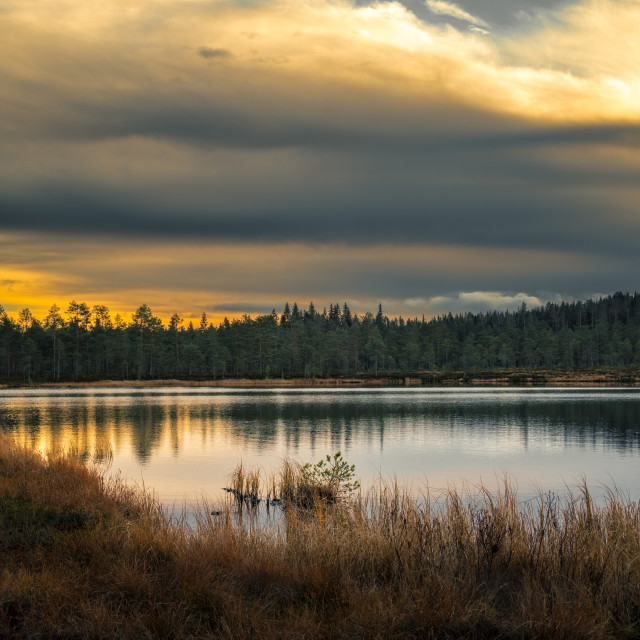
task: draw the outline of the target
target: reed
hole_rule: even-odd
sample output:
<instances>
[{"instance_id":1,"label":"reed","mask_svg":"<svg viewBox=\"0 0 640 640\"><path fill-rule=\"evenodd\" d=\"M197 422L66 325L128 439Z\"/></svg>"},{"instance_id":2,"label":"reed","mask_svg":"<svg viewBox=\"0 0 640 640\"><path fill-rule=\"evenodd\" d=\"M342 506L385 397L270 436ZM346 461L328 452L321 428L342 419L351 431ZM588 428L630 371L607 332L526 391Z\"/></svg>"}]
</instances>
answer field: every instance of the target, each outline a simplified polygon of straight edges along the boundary
<instances>
[{"instance_id":1,"label":"reed","mask_svg":"<svg viewBox=\"0 0 640 640\"><path fill-rule=\"evenodd\" d=\"M382 484L374 491L341 500L315 500L304 508L286 508L276 526L249 527L239 524L233 499L213 517L210 506L199 510L195 526L166 518L151 494L105 477L98 469L67 454L43 458L4 439L0 441L0 636L20 638L54 637L97 638L481 638L632 638L640 636L640 506L612 490L603 504L595 504L585 483L565 498L543 493L523 506L507 481L497 493L480 488L476 493L411 496L395 483ZM297 485L300 470L289 461L275 481L244 468L242 488L264 496Z\"/></svg>"}]
</instances>

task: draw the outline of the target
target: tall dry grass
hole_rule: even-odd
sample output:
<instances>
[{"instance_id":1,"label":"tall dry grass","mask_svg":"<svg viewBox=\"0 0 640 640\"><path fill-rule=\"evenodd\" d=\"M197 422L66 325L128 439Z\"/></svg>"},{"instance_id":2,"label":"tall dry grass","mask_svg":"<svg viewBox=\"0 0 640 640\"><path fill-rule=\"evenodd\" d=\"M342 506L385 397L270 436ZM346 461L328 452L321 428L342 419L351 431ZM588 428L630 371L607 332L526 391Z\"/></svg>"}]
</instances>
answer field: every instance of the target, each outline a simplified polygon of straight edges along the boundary
<instances>
[{"instance_id":1,"label":"tall dry grass","mask_svg":"<svg viewBox=\"0 0 640 640\"><path fill-rule=\"evenodd\" d=\"M165 519L152 496L101 476L96 470L66 454L44 459L5 440L0 441L0 636L23 638L251 638L632 638L640 636L640 505L611 492L605 505L595 505L585 485L565 500L547 494L523 506L508 483L497 494L481 489L478 494L412 497L393 483L351 501L315 501L309 509L287 508L276 527L248 527L239 523L233 498L214 516L209 508L200 510L195 527ZM251 471L243 470L243 487L257 488ZM255 493L274 491L273 478Z\"/></svg>"}]
</instances>

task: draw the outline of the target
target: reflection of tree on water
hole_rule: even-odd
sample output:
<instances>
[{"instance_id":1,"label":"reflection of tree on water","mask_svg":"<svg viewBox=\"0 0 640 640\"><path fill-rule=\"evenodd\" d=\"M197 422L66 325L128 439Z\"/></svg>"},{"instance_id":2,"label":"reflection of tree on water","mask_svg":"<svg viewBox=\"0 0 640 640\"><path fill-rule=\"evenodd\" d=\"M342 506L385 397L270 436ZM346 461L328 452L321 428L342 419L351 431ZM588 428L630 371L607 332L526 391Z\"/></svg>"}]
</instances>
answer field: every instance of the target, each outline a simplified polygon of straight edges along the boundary
<instances>
[{"instance_id":1,"label":"reflection of tree on water","mask_svg":"<svg viewBox=\"0 0 640 640\"><path fill-rule=\"evenodd\" d=\"M112 438L115 443L130 439L137 459L144 464L167 438L175 456L180 452L181 443L189 432L201 433L203 442L217 433L240 449L248 443L263 452L284 445L293 455L302 446L308 446L313 453L318 449L349 450L350 446L369 446L379 450L385 441L385 431L424 436L432 431L445 432L452 438L474 435L499 438L504 433L519 433L523 447L535 439L566 446L607 447L621 452L640 451L640 404L633 396L626 400L607 399L606 395L554 397L552 393L534 397L526 394L516 397L498 394L483 397L423 394L364 394L355 392L336 394L232 394L152 396L148 395L65 397L0 398L0 429L20 434L21 438L35 445L45 433L50 448L67 444L63 437L70 438L79 451L92 446L109 448Z\"/></svg>"},{"instance_id":2,"label":"reflection of tree on water","mask_svg":"<svg viewBox=\"0 0 640 640\"><path fill-rule=\"evenodd\" d=\"M151 453L162 440L165 423L166 410L163 406L142 404L132 407L131 413L129 417L133 428L133 442L137 458L143 463L149 459Z\"/></svg>"},{"instance_id":3,"label":"reflection of tree on water","mask_svg":"<svg viewBox=\"0 0 640 640\"><path fill-rule=\"evenodd\" d=\"M92 455L96 450L101 452L110 451L111 445L109 422L112 418L114 408L95 409L81 403L70 403L64 399L54 398L39 398L35 400L27 399L8 408L6 403L0 406L0 431L14 433L20 441L32 448L43 446L49 451L67 450L70 448L82 456Z\"/></svg>"},{"instance_id":4,"label":"reflection of tree on water","mask_svg":"<svg viewBox=\"0 0 640 640\"><path fill-rule=\"evenodd\" d=\"M20 419L19 412L15 409L10 408L6 406L0 406L0 425L4 431L9 433L17 430L20 424Z\"/></svg>"},{"instance_id":5,"label":"reflection of tree on water","mask_svg":"<svg viewBox=\"0 0 640 640\"><path fill-rule=\"evenodd\" d=\"M25 412L24 421L27 426L31 428L37 427L41 424L42 418L42 414L40 410L37 406L30 406Z\"/></svg>"}]
</instances>

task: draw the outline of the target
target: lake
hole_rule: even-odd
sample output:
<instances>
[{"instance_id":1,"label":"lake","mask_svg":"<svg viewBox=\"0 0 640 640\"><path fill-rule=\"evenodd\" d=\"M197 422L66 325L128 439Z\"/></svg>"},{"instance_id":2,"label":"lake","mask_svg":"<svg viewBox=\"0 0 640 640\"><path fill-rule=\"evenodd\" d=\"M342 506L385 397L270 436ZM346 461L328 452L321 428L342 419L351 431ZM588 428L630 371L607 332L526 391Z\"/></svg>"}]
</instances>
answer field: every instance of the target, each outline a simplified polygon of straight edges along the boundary
<instances>
[{"instance_id":1,"label":"lake","mask_svg":"<svg viewBox=\"0 0 640 640\"><path fill-rule=\"evenodd\" d=\"M0 389L0 431L12 434L17 440L43 452L68 447L88 456L110 449L114 458L109 471L153 490L169 509L204 497L219 500L231 470L239 462L271 472L287 457L303 462L313 461L339 450L355 468L364 488L395 479L414 492L484 484L492 489L507 473L524 499L542 490L565 494L567 486L575 487L583 476L596 494L614 485L634 499L640 498L640 389L403 389L234 389L176 387L133 389L129 388L86 388Z\"/></svg>"}]
</instances>

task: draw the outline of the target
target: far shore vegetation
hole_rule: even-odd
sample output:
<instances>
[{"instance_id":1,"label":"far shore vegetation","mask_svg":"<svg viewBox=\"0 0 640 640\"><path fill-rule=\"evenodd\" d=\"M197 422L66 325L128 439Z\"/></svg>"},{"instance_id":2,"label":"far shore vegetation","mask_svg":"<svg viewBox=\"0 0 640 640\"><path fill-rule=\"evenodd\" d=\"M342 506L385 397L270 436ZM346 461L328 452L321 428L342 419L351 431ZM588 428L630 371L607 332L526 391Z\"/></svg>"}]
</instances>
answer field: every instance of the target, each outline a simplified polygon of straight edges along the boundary
<instances>
[{"instance_id":1,"label":"far shore vegetation","mask_svg":"<svg viewBox=\"0 0 640 640\"><path fill-rule=\"evenodd\" d=\"M640 294L618 293L596 300L565 302L528 310L524 302L517 311L451 314L429 319L388 318L380 305L376 313L353 314L347 304L333 304L319 312L312 303L306 308L287 304L281 313L244 317L213 326L204 312L198 325L185 325L177 312L166 324L143 303L127 321L118 315L112 316L107 307L71 301L64 310L53 304L44 320L38 320L25 308L13 317L0 306L0 384L87 382L102 380L137 381L176 380L199 382L240 381L309 381L349 383L437 385L468 384L544 385L549 384L640 384Z\"/></svg>"},{"instance_id":2,"label":"far shore vegetation","mask_svg":"<svg viewBox=\"0 0 640 640\"><path fill-rule=\"evenodd\" d=\"M231 473L228 500L218 505L202 505L194 522L167 517L151 494L106 477L92 462L84 462L71 452L42 455L17 445L7 436L0 439L0 636L8 638L152 638L305 639L328 638L622 639L640 637L640 505L612 491L605 503L594 503L585 484L563 499L551 493L521 504L508 482L494 493L478 487L475 493L413 496L391 482L363 495L358 489L354 470L338 453L312 466L287 462L279 473L266 481L258 471L238 467ZM270 527L259 525L268 507L273 515Z\"/></svg>"}]
</instances>

